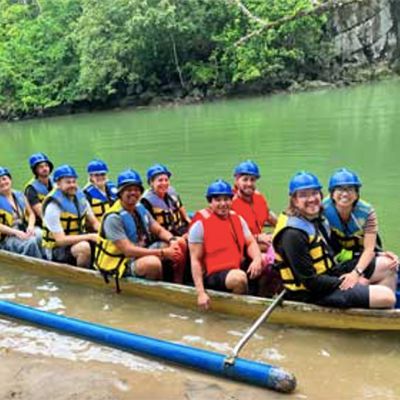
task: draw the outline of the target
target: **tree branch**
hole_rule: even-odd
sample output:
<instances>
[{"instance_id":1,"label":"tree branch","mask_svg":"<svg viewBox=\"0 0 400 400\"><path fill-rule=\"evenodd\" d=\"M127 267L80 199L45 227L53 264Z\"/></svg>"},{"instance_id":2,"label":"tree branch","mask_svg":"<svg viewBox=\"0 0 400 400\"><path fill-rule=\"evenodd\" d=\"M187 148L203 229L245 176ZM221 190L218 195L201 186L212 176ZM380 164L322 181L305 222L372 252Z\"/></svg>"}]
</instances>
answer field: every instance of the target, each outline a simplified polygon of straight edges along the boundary
<instances>
[{"instance_id":1,"label":"tree branch","mask_svg":"<svg viewBox=\"0 0 400 400\"><path fill-rule=\"evenodd\" d=\"M227 0L228 2L236 4L240 9L249 19L261 25L261 27L247 34L235 42L235 46L240 46L251 38L259 35L265 31L271 29L276 28L284 24L300 18L312 15L319 15L327 11L343 7L355 3L362 3L366 0L329 0L317 5L310 9L306 10L300 10L292 15L286 16L271 22L266 21L252 14L240 0ZM317 2L309 1L314 4Z\"/></svg>"}]
</instances>

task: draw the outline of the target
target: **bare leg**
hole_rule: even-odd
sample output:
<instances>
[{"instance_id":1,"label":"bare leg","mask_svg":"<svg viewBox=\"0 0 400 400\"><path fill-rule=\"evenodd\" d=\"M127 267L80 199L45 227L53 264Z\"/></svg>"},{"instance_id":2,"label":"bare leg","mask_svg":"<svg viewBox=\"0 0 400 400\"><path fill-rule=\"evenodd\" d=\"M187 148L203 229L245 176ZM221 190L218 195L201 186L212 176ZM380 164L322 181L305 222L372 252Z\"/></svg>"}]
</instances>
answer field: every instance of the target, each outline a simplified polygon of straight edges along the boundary
<instances>
[{"instance_id":1,"label":"bare leg","mask_svg":"<svg viewBox=\"0 0 400 400\"><path fill-rule=\"evenodd\" d=\"M135 261L135 273L139 276L152 280L160 280L162 276L162 264L160 259L156 256L145 256Z\"/></svg>"},{"instance_id":2,"label":"bare leg","mask_svg":"<svg viewBox=\"0 0 400 400\"><path fill-rule=\"evenodd\" d=\"M387 287L382 285L369 285L369 293L370 297L369 304L370 308L394 308L396 302L396 298L393 291Z\"/></svg>"},{"instance_id":3,"label":"bare leg","mask_svg":"<svg viewBox=\"0 0 400 400\"><path fill-rule=\"evenodd\" d=\"M376 258L376 265L375 270L373 274L370 279L370 284L378 284L383 285L389 288L394 291L396 290L397 282L397 270L392 267L393 261L388 257L383 255Z\"/></svg>"},{"instance_id":4,"label":"bare leg","mask_svg":"<svg viewBox=\"0 0 400 400\"><path fill-rule=\"evenodd\" d=\"M72 254L76 260L77 266L82 267L88 268L90 267L91 255L91 250L90 245L87 241L84 241L77 243L71 247L71 252Z\"/></svg>"},{"instance_id":5,"label":"bare leg","mask_svg":"<svg viewBox=\"0 0 400 400\"><path fill-rule=\"evenodd\" d=\"M245 272L239 269L235 269L233 270L232 270L227 274L225 282L225 286L234 293L237 294L246 294L248 290L248 283L247 276Z\"/></svg>"}]
</instances>

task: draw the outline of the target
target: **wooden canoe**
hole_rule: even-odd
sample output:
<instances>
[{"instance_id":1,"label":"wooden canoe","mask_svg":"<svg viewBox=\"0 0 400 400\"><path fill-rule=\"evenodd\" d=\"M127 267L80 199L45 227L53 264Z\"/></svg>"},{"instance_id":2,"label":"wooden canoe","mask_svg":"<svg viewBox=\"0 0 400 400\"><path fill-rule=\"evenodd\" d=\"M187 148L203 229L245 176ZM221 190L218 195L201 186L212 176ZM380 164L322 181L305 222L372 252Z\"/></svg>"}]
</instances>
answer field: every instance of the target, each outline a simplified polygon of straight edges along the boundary
<instances>
[{"instance_id":1,"label":"wooden canoe","mask_svg":"<svg viewBox=\"0 0 400 400\"><path fill-rule=\"evenodd\" d=\"M342 310L289 301L284 301L282 305L273 312L270 318L271 323L305 327L341 329L376 330L383 331L400 330L400 309L392 310L372 310L354 309ZM57 277L81 284L100 287L104 290L114 290L114 284L106 285L102 277L97 271L89 270L68 265L33 258L0 250L0 266L7 265L52 278ZM167 303L186 308L197 309L197 298L195 289L191 287L163 282L156 282L130 277L121 280L122 295L131 295ZM273 300L243 295L235 295L221 292L209 291L211 298L213 312L254 319L258 317Z\"/></svg>"}]
</instances>

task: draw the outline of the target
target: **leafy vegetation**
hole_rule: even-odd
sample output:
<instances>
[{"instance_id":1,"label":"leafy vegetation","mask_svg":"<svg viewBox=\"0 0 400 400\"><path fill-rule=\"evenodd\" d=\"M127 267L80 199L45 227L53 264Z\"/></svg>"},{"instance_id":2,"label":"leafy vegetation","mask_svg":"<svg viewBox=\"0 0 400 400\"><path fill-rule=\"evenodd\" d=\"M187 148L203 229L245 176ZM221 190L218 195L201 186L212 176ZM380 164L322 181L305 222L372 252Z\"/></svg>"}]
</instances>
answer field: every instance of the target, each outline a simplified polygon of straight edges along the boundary
<instances>
[{"instance_id":1,"label":"leafy vegetation","mask_svg":"<svg viewBox=\"0 0 400 400\"><path fill-rule=\"evenodd\" d=\"M225 93L246 86L269 88L286 86L294 80L316 78L325 65L329 48L324 41L325 16L316 15L306 16L266 29L264 25L312 8L310 0L247 0L242 8L233 0L0 0L0 115L7 116L39 113L46 109L67 104L97 103L106 104L117 99L151 93L155 95L168 94L174 97L182 97L196 91L204 95L217 91Z\"/></svg>"}]
</instances>

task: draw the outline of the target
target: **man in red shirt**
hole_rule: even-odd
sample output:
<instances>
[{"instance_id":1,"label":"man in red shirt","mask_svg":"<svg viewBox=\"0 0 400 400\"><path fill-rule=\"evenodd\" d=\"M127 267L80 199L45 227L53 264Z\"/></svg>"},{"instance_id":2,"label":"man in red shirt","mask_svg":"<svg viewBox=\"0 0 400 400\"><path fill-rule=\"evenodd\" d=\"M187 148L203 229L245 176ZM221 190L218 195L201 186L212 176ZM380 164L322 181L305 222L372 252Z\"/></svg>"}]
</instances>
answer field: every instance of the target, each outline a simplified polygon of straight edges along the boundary
<instances>
[{"instance_id":1,"label":"man in red shirt","mask_svg":"<svg viewBox=\"0 0 400 400\"><path fill-rule=\"evenodd\" d=\"M208 309L210 305L210 298L205 289L228 291L238 294L245 294L248 290L248 280L258 278L262 269L261 254L255 240L243 218L231 210L233 192L231 186L225 181L217 180L208 187L206 196L209 203L209 212L193 224L189 232L189 244L193 279L198 295L198 305L204 309ZM240 268L245 252L245 250L251 260L247 273Z\"/></svg>"},{"instance_id":2,"label":"man in red shirt","mask_svg":"<svg viewBox=\"0 0 400 400\"><path fill-rule=\"evenodd\" d=\"M263 232L263 228L266 223L274 227L276 224L277 218L274 213L269 210L268 204L265 198L260 192L256 190L256 183L260 176L259 168L257 164L251 160L247 160L237 165L234 171L235 185L235 195L232 202L232 210L244 218L248 225L251 232L255 238L262 253L264 272L264 283L259 286L264 286L263 295L270 295L279 289L280 284L276 282L278 274L271 270L271 266L274 262L274 252L272 246L272 235ZM264 287L268 285L268 288Z\"/></svg>"}]
</instances>

